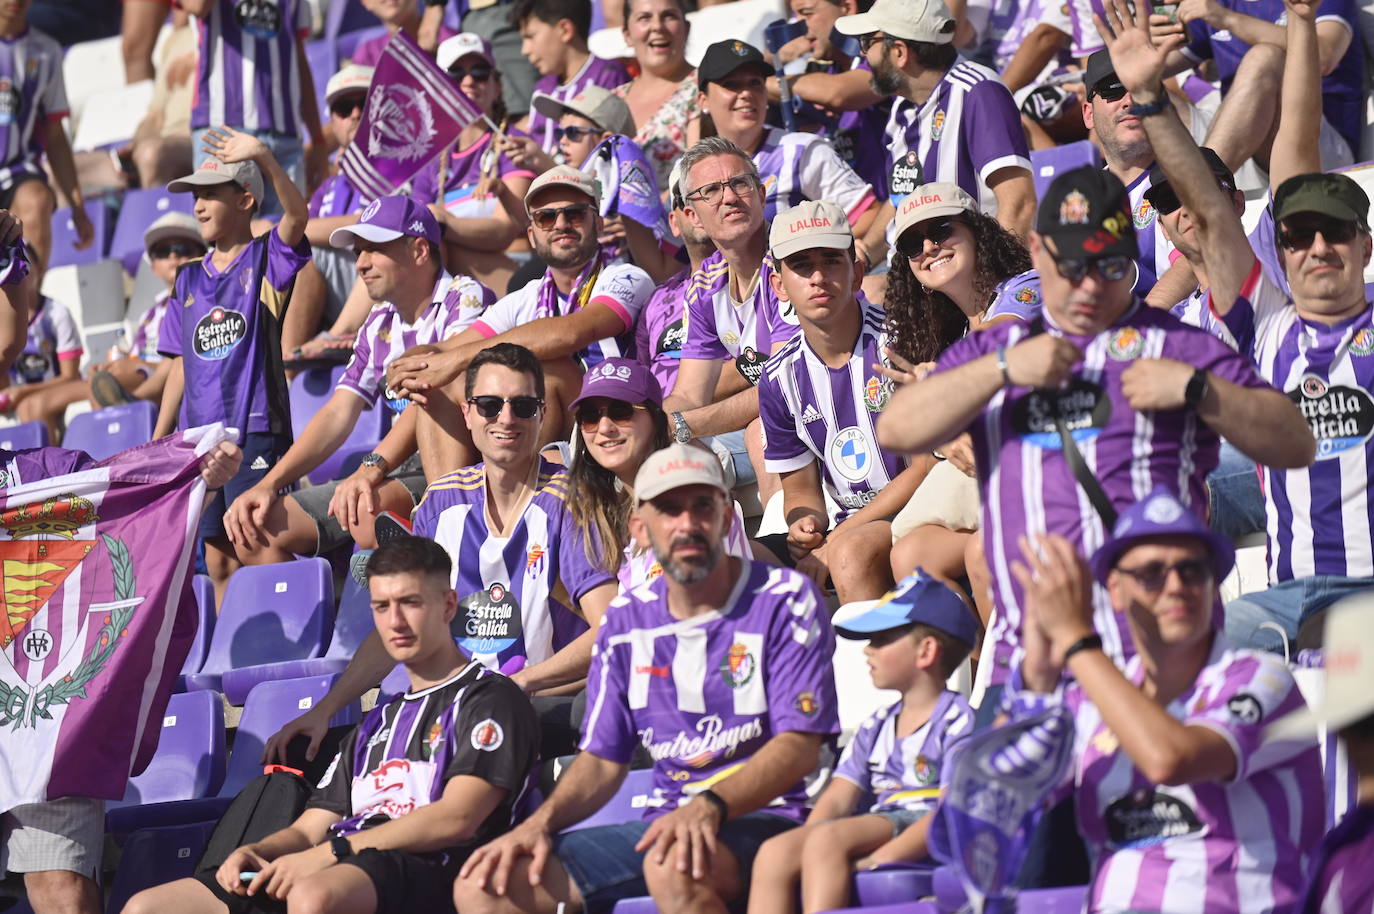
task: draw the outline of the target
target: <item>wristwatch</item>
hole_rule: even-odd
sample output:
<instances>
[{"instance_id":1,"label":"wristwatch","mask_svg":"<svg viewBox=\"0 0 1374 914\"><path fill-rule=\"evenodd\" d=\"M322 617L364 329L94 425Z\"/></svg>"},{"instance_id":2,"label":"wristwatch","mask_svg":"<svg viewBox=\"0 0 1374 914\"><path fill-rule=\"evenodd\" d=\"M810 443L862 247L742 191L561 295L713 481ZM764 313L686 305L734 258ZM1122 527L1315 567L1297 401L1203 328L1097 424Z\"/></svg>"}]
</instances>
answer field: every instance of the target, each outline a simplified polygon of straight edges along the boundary
<instances>
[{"instance_id":1,"label":"wristwatch","mask_svg":"<svg viewBox=\"0 0 1374 914\"><path fill-rule=\"evenodd\" d=\"M372 451L363 457L359 465L361 467L375 467L381 470L385 474L389 469L389 464L386 458L376 451Z\"/></svg>"},{"instance_id":2,"label":"wristwatch","mask_svg":"<svg viewBox=\"0 0 1374 914\"><path fill-rule=\"evenodd\" d=\"M336 836L330 839L330 849L337 861L341 861L353 855L353 850L347 838L342 836Z\"/></svg>"},{"instance_id":3,"label":"wristwatch","mask_svg":"<svg viewBox=\"0 0 1374 914\"><path fill-rule=\"evenodd\" d=\"M1209 385L1208 373L1203 369L1199 368L1192 375L1186 385L1184 394L1185 404L1190 407L1195 408L1201 403L1207 392Z\"/></svg>"},{"instance_id":4,"label":"wristwatch","mask_svg":"<svg viewBox=\"0 0 1374 914\"><path fill-rule=\"evenodd\" d=\"M693 435L681 411L674 411L669 414L673 424L673 429L672 433L674 441L679 444L688 444L692 439Z\"/></svg>"}]
</instances>

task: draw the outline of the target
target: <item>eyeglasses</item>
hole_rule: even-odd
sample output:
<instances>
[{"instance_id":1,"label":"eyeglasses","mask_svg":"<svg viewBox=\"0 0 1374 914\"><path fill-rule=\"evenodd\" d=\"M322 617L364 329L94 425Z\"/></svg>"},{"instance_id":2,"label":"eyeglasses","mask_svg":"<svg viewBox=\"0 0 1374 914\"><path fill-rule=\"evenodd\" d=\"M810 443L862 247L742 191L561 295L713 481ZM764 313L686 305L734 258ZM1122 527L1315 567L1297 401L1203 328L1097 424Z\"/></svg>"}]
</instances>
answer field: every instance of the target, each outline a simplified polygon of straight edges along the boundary
<instances>
[{"instance_id":1,"label":"eyeglasses","mask_svg":"<svg viewBox=\"0 0 1374 914\"><path fill-rule=\"evenodd\" d=\"M455 81L461 83L464 78L469 76L476 82L485 82L492 78L493 69L490 65L481 64L466 68L458 66L451 67L448 71L450 75Z\"/></svg>"},{"instance_id":2,"label":"eyeglasses","mask_svg":"<svg viewBox=\"0 0 1374 914\"><path fill-rule=\"evenodd\" d=\"M758 186L758 179L753 174L736 175L724 182L712 182L694 189L686 195L686 201L691 202L702 202L714 206L719 204L723 198L724 190L727 186L737 197L742 198L752 193Z\"/></svg>"},{"instance_id":3,"label":"eyeglasses","mask_svg":"<svg viewBox=\"0 0 1374 914\"><path fill-rule=\"evenodd\" d=\"M576 204L559 208L543 208L531 211L529 215L533 224L539 229L546 231L553 229L559 221L560 216L566 219L569 224L585 225L589 220L594 208L589 204Z\"/></svg>"},{"instance_id":4,"label":"eyeglasses","mask_svg":"<svg viewBox=\"0 0 1374 914\"><path fill-rule=\"evenodd\" d=\"M149 251L149 257L154 260L177 256L192 258L202 256L205 251L204 247L189 241L167 241L153 245Z\"/></svg>"},{"instance_id":5,"label":"eyeglasses","mask_svg":"<svg viewBox=\"0 0 1374 914\"><path fill-rule=\"evenodd\" d=\"M331 103L330 108L331 114L335 117L342 119L350 117L356 111L360 109L364 106L365 99L361 97L345 98L337 99Z\"/></svg>"},{"instance_id":6,"label":"eyeglasses","mask_svg":"<svg viewBox=\"0 0 1374 914\"><path fill-rule=\"evenodd\" d=\"M929 221L924 227L914 227L907 230L898 240L898 249L901 254L909 259L917 258L923 253L927 239L934 245L940 245L949 239L954 232L956 221L948 217Z\"/></svg>"},{"instance_id":7,"label":"eyeglasses","mask_svg":"<svg viewBox=\"0 0 1374 914\"><path fill-rule=\"evenodd\" d=\"M1188 559L1167 566L1161 562L1154 562L1132 569L1118 566L1115 570L1131 577L1146 591L1157 592L1164 587L1171 573L1177 573L1184 586L1195 587L1205 584L1212 579L1213 572L1210 562L1204 559Z\"/></svg>"},{"instance_id":8,"label":"eyeglasses","mask_svg":"<svg viewBox=\"0 0 1374 914\"><path fill-rule=\"evenodd\" d=\"M605 133L601 128L597 127L569 126L556 128L556 134L560 137L567 137L568 140L575 143L580 142L589 137Z\"/></svg>"},{"instance_id":9,"label":"eyeglasses","mask_svg":"<svg viewBox=\"0 0 1374 914\"><path fill-rule=\"evenodd\" d=\"M1092 89L1089 95L1089 101L1094 97L1099 97L1108 102L1120 101L1127 93L1126 88L1118 80L1104 85L1100 84Z\"/></svg>"},{"instance_id":10,"label":"eyeglasses","mask_svg":"<svg viewBox=\"0 0 1374 914\"><path fill-rule=\"evenodd\" d=\"M600 422L603 417L607 417L616 425L627 426L632 422L635 411L647 409L642 405L616 400L610 400L604 405L584 404L579 407L576 414L576 419L585 431L595 428Z\"/></svg>"},{"instance_id":11,"label":"eyeglasses","mask_svg":"<svg viewBox=\"0 0 1374 914\"><path fill-rule=\"evenodd\" d=\"M879 32L874 32L857 37L862 54L867 54L872 46L880 42L887 44L892 40L887 36Z\"/></svg>"},{"instance_id":12,"label":"eyeglasses","mask_svg":"<svg viewBox=\"0 0 1374 914\"><path fill-rule=\"evenodd\" d=\"M1278 241L1285 248L1291 251L1306 250L1312 245L1319 231L1327 244L1339 244L1351 242L1360 228L1357 223L1330 218L1325 219L1306 219L1296 225L1289 223L1280 227L1278 233Z\"/></svg>"},{"instance_id":13,"label":"eyeglasses","mask_svg":"<svg viewBox=\"0 0 1374 914\"><path fill-rule=\"evenodd\" d=\"M1095 271L1106 281L1118 281L1126 277L1130 272L1133 262L1130 257L1123 255L1110 255L1106 256L1083 258L1054 258L1059 275L1072 283L1082 282L1090 270Z\"/></svg>"},{"instance_id":14,"label":"eyeglasses","mask_svg":"<svg viewBox=\"0 0 1374 914\"><path fill-rule=\"evenodd\" d=\"M504 398L492 395L486 395L468 398L467 402L474 407L481 416L488 419L493 419L499 416L505 404L510 404L512 414L519 419L529 419L535 416L544 404L543 399L532 396L518 396L510 398Z\"/></svg>"}]
</instances>

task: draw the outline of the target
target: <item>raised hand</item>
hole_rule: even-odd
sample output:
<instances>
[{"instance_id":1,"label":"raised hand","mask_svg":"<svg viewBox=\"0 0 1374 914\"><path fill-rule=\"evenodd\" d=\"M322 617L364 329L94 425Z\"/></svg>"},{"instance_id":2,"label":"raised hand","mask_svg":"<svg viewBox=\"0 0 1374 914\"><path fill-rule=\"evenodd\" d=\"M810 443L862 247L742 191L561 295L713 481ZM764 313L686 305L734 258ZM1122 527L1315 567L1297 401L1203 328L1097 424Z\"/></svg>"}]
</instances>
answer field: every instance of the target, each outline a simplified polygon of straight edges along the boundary
<instances>
[{"instance_id":1,"label":"raised hand","mask_svg":"<svg viewBox=\"0 0 1374 914\"><path fill-rule=\"evenodd\" d=\"M1183 34L1152 37L1149 20L1149 5L1141 0L1137 2L1134 14L1125 0L1104 0L1104 17L1093 15L1096 26L1107 46L1116 73L1123 86L1134 95L1157 93L1161 88L1168 55L1185 43Z\"/></svg>"},{"instance_id":2,"label":"raised hand","mask_svg":"<svg viewBox=\"0 0 1374 914\"><path fill-rule=\"evenodd\" d=\"M251 134L240 132L226 125L208 130L204 137L204 151L213 155L225 164L255 160L270 153L267 147L261 140Z\"/></svg>"}]
</instances>

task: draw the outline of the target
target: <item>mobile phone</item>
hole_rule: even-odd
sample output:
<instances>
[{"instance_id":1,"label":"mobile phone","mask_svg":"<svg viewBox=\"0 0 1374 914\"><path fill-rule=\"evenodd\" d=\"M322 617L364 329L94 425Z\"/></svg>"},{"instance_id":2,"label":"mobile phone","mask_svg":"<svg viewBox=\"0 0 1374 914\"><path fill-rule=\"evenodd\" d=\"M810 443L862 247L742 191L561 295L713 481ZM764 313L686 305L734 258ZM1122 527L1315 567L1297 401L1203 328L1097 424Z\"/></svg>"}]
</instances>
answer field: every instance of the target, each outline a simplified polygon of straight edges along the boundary
<instances>
[{"instance_id":1,"label":"mobile phone","mask_svg":"<svg viewBox=\"0 0 1374 914\"><path fill-rule=\"evenodd\" d=\"M1161 3L1153 2L1152 5L1153 12L1158 15L1166 16L1170 22L1178 22L1178 17L1179 3L1175 2L1171 3Z\"/></svg>"}]
</instances>

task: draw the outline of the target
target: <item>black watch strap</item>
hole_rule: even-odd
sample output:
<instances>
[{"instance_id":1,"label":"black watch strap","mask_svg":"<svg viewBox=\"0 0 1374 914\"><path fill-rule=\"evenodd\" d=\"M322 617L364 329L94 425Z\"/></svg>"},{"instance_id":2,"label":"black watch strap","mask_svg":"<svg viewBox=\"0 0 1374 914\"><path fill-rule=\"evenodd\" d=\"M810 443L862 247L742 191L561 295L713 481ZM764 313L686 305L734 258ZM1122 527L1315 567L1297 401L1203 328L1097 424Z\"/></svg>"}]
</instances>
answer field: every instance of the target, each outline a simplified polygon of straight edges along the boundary
<instances>
[{"instance_id":1,"label":"black watch strap","mask_svg":"<svg viewBox=\"0 0 1374 914\"><path fill-rule=\"evenodd\" d=\"M1064 654L1064 662L1066 665L1071 657L1077 653L1087 650L1101 650L1103 647L1103 641L1100 635L1094 633L1080 639L1068 647Z\"/></svg>"},{"instance_id":2,"label":"black watch strap","mask_svg":"<svg viewBox=\"0 0 1374 914\"><path fill-rule=\"evenodd\" d=\"M709 789L705 789L697 795L706 800L716 807L720 815L720 826L723 826L729 817L729 807L725 800L713 791Z\"/></svg>"},{"instance_id":3,"label":"black watch strap","mask_svg":"<svg viewBox=\"0 0 1374 914\"><path fill-rule=\"evenodd\" d=\"M347 838L343 836L335 836L330 839L330 848L336 860L343 860L353 855L353 850Z\"/></svg>"},{"instance_id":4,"label":"black watch strap","mask_svg":"<svg viewBox=\"0 0 1374 914\"><path fill-rule=\"evenodd\" d=\"M1185 388L1184 398L1187 406L1195 408L1201 403L1207 392L1209 384L1209 377L1207 371L1198 367L1190 378Z\"/></svg>"}]
</instances>

